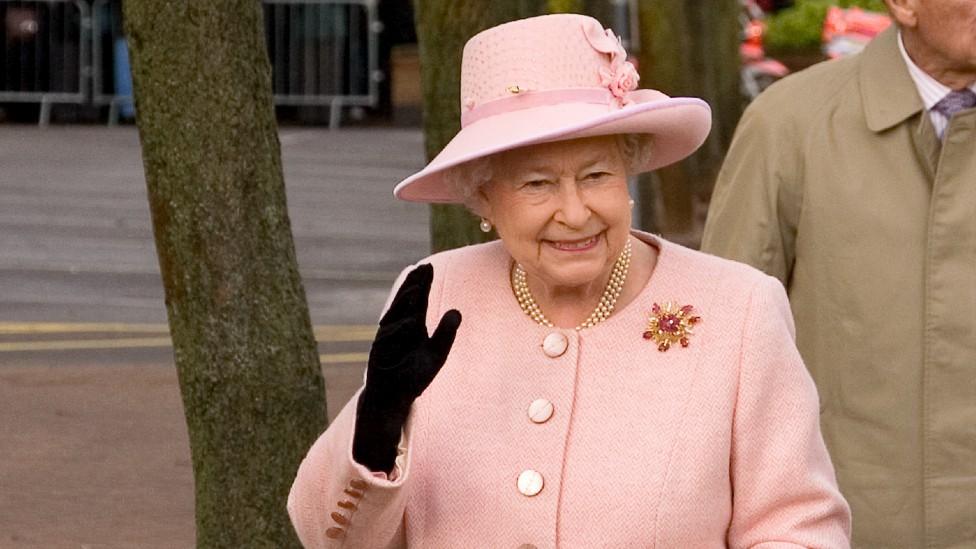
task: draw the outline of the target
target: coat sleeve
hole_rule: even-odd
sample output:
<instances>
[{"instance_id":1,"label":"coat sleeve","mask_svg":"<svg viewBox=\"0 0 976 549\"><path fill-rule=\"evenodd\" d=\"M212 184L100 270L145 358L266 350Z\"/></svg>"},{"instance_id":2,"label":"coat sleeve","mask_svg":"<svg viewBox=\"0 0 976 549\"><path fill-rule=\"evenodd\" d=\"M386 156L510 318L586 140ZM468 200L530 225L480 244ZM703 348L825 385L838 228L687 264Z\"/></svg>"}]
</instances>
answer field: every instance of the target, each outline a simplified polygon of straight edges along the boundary
<instances>
[{"instance_id":1,"label":"coat sleeve","mask_svg":"<svg viewBox=\"0 0 976 549\"><path fill-rule=\"evenodd\" d=\"M802 141L793 129L797 124L790 116L788 108L778 104L784 94L774 86L752 103L743 115L717 179L710 204L701 247L702 251L749 264L787 284L790 278L795 255L794 249L798 220L802 204Z\"/></svg>"},{"instance_id":2,"label":"coat sleeve","mask_svg":"<svg viewBox=\"0 0 976 549\"><path fill-rule=\"evenodd\" d=\"M351 455L356 412L360 389L347 403L329 427L314 444L299 467L287 501L288 512L300 540L305 548L389 548L405 546L403 524L407 495L409 488L410 437L415 421L413 412L408 418L398 450L393 480L382 478L355 461ZM382 310L380 317L385 313L406 276L417 265L411 265L403 270L397 278Z\"/></svg>"},{"instance_id":3,"label":"coat sleeve","mask_svg":"<svg viewBox=\"0 0 976 549\"><path fill-rule=\"evenodd\" d=\"M733 422L731 464L733 515L728 534L728 545L732 548L782 548L793 547L839 549L850 547L850 509L838 489L834 471L819 426L819 407L816 389L795 347L792 319L787 299L781 284L769 277L764 277L753 290L742 340L738 390Z\"/></svg>"},{"instance_id":4,"label":"coat sleeve","mask_svg":"<svg viewBox=\"0 0 976 549\"><path fill-rule=\"evenodd\" d=\"M413 417L408 418L401 443L393 480L387 480L384 475L377 476L352 458L352 440L358 391L312 447L300 466L287 501L287 509L300 540L305 548L389 548L405 546L403 535L404 514L410 483L410 442L414 421Z\"/></svg>"}]
</instances>

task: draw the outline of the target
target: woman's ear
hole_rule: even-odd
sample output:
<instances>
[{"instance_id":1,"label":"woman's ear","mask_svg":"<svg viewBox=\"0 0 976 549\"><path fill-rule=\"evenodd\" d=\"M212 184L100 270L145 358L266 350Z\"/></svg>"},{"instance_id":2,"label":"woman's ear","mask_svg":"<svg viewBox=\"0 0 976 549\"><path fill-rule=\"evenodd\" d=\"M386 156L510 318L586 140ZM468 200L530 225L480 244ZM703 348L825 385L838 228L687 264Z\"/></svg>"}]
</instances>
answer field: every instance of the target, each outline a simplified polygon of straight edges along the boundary
<instances>
[{"instance_id":1,"label":"woman's ear","mask_svg":"<svg viewBox=\"0 0 976 549\"><path fill-rule=\"evenodd\" d=\"M916 27L918 22L917 13L919 0L884 0L894 20L903 28L912 28Z\"/></svg>"},{"instance_id":2,"label":"woman's ear","mask_svg":"<svg viewBox=\"0 0 976 549\"><path fill-rule=\"evenodd\" d=\"M479 186L474 196L473 204L474 208L472 209L475 214L490 221L492 217L491 203L485 189L491 182Z\"/></svg>"}]
</instances>

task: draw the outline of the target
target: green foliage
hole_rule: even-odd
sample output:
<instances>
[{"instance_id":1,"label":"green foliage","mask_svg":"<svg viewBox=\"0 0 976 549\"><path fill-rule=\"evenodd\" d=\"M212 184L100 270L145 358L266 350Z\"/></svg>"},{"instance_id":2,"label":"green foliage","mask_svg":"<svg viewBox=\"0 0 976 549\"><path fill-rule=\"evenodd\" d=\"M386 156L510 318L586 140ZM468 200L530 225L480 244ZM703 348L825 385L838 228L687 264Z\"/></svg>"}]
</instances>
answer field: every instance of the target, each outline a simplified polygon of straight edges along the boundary
<instances>
[{"instance_id":1,"label":"green foliage","mask_svg":"<svg viewBox=\"0 0 976 549\"><path fill-rule=\"evenodd\" d=\"M797 0L793 7L783 10L767 19L767 28L764 37L764 45L771 51L803 51L816 50L820 48L823 23L829 7L835 5L846 8L851 7L859 7L870 11L885 12L884 0Z\"/></svg>"},{"instance_id":2,"label":"green foliage","mask_svg":"<svg viewBox=\"0 0 976 549\"><path fill-rule=\"evenodd\" d=\"M583 7L583 0L547 0L546 4L548 13L582 13Z\"/></svg>"}]
</instances>

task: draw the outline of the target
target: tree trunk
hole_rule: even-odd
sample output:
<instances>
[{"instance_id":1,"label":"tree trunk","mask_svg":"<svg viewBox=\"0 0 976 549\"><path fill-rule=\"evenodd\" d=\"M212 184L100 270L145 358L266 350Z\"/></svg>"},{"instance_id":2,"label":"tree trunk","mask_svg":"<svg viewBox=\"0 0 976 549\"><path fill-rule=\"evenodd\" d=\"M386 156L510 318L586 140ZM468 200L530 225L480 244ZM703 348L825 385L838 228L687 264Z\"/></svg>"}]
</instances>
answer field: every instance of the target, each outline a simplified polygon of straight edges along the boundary
<instances>
[{"instance_id":1,"label":"tree trunk","mask_svg":"<svg viewBox=\"0 0 976 549\"><path fill-rule=\"evenodd\" d=\"M693 194L708 195L740 115L742 104L739 87L739 53L738 2L734 0L720 0L716 2L700 2L696 0L640 0L639 5L642 86L658 89L669 95L694 96L704 98L713 108L713 129L708 139L699 151L686 161L658 171L665 213L659 223L665 232L694 233L699 229L694 218Z\"/></svg>"},{"instance_id":2,"label":"tree trunk","mask_svg":"<svg viewBox=\"0 0 976 549\"><path fill-rule=\"evenodd\" d=\"M460 74L461 52L464 44L470 37L484 29L512 20L540 14L541 3L537 0L474 0L461 2L454 0L415 0L415 12L424 99L424 128L427 160L432 159L460 129ZM477 219L462 206L446 205L433 205L431 215L431 235L433 251L439 251L488 240L493 236L479 231Z\"/></svg>"},{"instance_id":3,"label":"tree trunk","mask_svg":"<svg viewBox=\"0 0 976 549\"><path fill-rule=\"evenodd\" d=\"M546 11L551 14L558 13L584 13L584 0L546 0Z\"/></svg>"},{"instance_id":4,"label":"tree trunk","mask_svg":"<svg viewBox=\"0 0 976 549\"><path fill-rule=\"evenodd\" d=\"M167 311L190 440L195 481L197 547L299 547L285 511L287 492L302 457L326 423L324 385L302 284L299 277L286 204L260 3L248 0L203 2L124 0L125 21L131 50L137 114L156 244L165 291Z\"/></svg>"}]
</instances>

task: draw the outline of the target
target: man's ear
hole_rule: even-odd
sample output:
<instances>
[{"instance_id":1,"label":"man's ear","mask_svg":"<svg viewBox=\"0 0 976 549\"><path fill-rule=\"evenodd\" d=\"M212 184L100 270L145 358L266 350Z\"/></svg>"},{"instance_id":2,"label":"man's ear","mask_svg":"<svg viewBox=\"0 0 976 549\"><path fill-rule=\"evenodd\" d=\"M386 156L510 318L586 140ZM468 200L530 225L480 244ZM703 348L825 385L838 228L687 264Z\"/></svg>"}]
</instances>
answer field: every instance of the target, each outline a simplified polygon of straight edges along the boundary
<instances>
[{"instance_id":1,"label":"man's ear","mask_svg":"<svg viewBox=\"0 0 976 549\"><path fill-rule=\"evenodd\" d=\"M917 26L918 20L917 16L919 0L885 0L888 9L894 19L900 27L907 28L913 28Z\"/></svg>"}]
</instances>

